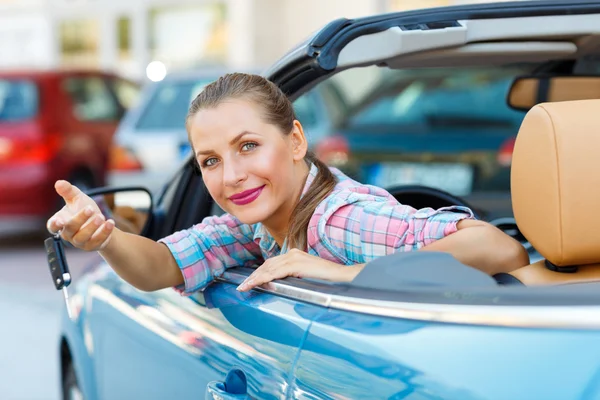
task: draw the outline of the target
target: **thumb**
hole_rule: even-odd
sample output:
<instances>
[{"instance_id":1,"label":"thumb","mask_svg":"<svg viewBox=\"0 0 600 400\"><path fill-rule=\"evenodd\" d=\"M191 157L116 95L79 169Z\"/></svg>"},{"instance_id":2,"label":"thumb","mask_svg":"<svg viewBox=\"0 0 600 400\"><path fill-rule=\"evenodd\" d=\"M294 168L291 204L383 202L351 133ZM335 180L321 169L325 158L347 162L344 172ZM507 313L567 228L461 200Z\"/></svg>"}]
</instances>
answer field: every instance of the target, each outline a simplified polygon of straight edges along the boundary
<instances>
[{"instance_id":1,"label":"thumb","mask_svg":"<svg viewBox=\"0 0 600 400\"><path fill-rule=\"evenodd\" d=\"M72 204L76 200L78 195L82 193L80 189L75 186L64 180L60 180L55 183L55 189L58 194L64 199L67 204Z\"/></svg>"}]
</instances>

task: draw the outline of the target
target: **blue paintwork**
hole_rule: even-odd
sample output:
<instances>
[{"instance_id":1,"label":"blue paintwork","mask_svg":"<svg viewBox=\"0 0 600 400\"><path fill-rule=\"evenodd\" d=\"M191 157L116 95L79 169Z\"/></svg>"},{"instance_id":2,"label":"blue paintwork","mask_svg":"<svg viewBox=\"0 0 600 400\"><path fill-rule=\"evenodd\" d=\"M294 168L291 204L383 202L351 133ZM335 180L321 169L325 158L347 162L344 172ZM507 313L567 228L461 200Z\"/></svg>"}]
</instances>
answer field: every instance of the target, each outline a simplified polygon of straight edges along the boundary
<instances>
[{"instance_id":1,"label":"blue paintwork","mask_svg":"<svg viewBox=\"0 0 600 400\"><path fill-rule=\"evenodd\" d=\"M507 399L600 399L600 332L504 328L417 322L327 309L258 292L238 293L232 284L215 283L199 296L183 297L170 289L152 293L140 292L122 281L102 262L78 281L74 295L85 295L84 306L76 322L63 318L63 331L76 366L79 382L87 399L134 398L154 399L175 398L202 398L210 382L223 380L228 371L236 367L245 372L248 383L248 394L256 398L266 399L303 397L308 398L406 398L478 400ZM88 341L94 346L89 355L84 338L85 325L89 327Z\"/></svg>"},{"instance_id":2,"label":"blue paintwork","mask_svg":"<svg viewBox=\"0 0 600 400\"><path fill-rule=\"evenodd\" d=\"M423 323L330 310L313 323L299 359L293 391L309 398L393 398L486 400L497 399L586 399L599 398L598 381L600 370L600 332L521 329L429 323Z\"/></svg>"},{"instance_id":3,"label":"blue paintwork","mask_svg":"<svg viewBox=\"0 0 600 400\"><path fill-rule=\"evenodd\" d=\"M74 296L83 295L85 306L75 322L63 317L64 332L74 359L79 381L87 399L136 398L153 399L176 398L202 398L210 381L223 380L228 371L235 367L245 371L248 381L248 394L258 398L271 399L280 398L293 380L290 374L309 324L307 319L295 311L296 302L263 293L239 293L232 284L214 283L203 293L189 297L181 296L171 289L149 293L138 291L123 281L102 262L97 268L93 269L75 285ZM93 350L90 355L85 345L84 325L88 327Z\"/></svg>"}]
</instances>

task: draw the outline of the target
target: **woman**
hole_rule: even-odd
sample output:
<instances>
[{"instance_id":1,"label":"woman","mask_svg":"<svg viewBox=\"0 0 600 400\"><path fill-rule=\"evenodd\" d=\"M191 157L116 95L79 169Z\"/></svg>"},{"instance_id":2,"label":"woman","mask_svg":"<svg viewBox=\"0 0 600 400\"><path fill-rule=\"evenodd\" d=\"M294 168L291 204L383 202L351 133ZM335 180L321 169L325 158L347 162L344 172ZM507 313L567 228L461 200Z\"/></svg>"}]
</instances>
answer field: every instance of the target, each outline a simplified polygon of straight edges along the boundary
<instances>
[{"instance_id":1,"label":"woman","mask_svg":"<svg viewBox=\"0 0 600 400\"><path fill-rule=\"evenodd\" d=\"M66 206L48 221L49 232L61 231L61 236L76 247L90 251L97 250L121 277L137 288L148 291L174 286L186 295L203 288L228 267L260 265L237 289L243 291L273 280L291 276L350 282L369 260L398 251L422 250L448 252L463 263L491 274L513 270L529 263L527 252L518 242L485 222L474 220L472 212L464 207L418 210L399 203L385 190L353 181L336 169L327 167L307 151L308 145L302 126L296 119L290 101L274 84L257 75L227 74L206 87L191 104L186 123L189 138L206 186L212 197L227 214L207 218L201 223L156 242L115 228L114 220L106 220L92 200L66 181L58 181L55 186L57 193L65 199Z\"/></svg>"}]
</instances>

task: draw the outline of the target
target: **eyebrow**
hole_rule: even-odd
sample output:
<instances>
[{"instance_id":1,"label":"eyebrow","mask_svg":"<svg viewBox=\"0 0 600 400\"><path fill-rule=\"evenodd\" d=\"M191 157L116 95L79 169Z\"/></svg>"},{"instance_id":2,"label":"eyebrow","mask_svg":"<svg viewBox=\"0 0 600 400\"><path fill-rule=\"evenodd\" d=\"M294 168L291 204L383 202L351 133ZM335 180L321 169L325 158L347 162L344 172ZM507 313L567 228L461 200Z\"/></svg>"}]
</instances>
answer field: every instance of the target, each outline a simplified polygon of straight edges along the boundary
<instances>
[{"instance_id":1,"label":"eyebrow","mask_svg":"<svg viewBox=\"0 0 600 400\"><path fill-rule=\"evenodd\" d=\"M238 142L241 138L247 134L255 134L252 132L248 131L244 131L234 137L229 143L230 147L231 146ZM196 152L196 156L214 153L216 151L212 150L200 150Z\"/></svg>"}]
</instances>

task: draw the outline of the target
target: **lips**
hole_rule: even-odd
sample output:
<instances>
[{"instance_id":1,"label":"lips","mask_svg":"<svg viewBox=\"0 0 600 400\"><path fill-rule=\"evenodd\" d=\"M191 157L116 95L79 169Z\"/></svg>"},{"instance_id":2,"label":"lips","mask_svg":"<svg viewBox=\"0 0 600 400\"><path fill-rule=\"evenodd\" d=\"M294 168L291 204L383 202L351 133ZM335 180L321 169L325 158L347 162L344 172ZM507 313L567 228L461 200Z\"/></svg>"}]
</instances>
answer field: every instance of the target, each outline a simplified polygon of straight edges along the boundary
<instances>
[{"instance_id":1,"label":"lips","mask_svg":"<svg viewBox=\"0 0 600 400\"><path fill-rule=\"evenodd\" d=\"M236 205L243 205L248 204L255 200L255 199L259 197L265 185L257 188L244 191L233 195L228 198Z\"/></svg>"}]
</instances>

